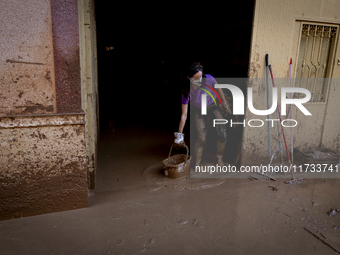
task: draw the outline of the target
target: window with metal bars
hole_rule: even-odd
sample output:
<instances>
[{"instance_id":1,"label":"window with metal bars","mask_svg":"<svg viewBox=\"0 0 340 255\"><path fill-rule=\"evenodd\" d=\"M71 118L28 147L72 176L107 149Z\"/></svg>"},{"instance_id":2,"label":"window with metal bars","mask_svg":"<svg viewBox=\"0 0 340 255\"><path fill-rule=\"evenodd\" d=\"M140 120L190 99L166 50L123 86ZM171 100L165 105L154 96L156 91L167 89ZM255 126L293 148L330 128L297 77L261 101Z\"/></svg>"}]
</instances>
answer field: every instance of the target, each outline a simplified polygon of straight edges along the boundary
<instances>
[{"instance_id":1,"label":"window with metal bars","mask_svg":"<svg viewBox=\"0 0 340 255\"><path fill-rule=\"evenodd\" d=\"M296 75L297 81L301 84L296 84L296 86L308 89L311 93L311 99L308 103L326 103L329 86L330 75L333 64L332 58L338 29L338 26L332 25L309 23L303 22L300 36L300 44L297 64ZM297 95L298 98L303 95Z\"/></svg>"}]
</instances>

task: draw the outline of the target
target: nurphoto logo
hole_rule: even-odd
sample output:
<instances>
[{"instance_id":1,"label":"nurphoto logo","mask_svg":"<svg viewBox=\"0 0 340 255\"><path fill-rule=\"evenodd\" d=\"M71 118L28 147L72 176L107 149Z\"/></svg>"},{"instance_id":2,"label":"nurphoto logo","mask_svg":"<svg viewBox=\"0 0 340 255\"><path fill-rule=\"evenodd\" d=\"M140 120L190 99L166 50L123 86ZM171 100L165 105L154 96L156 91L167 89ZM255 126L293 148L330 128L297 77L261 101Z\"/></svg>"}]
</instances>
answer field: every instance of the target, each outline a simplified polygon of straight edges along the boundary
<instances>
[{"instance_id":1,"label":"nurphoto logo","mask_svg":"<svg viewBox=\"0 0 340 255\"><path fill-rule=\"evenodd\" d=\"M281 108L282 116L286 115L286 108L287 104L295 105L304 115L309 116L313 115L302 105L308 102L311 98L311 94L309 90L303 88L291 87L281 87ZM244 115L244 95L241 89L235 85L227 84L215 84L215 88L227 89L231 92L233 99L233 108L232 115ZM279 106L278 101L277 88L274 87L272 90L272 105L269 109L263 110L255 109L253 102L253 91L252 87L248 87L247 90L248 95L247 100L247 104L249 111L255 115L262 116L269 115L275 112ZM201 94L201 114L206 116L207 112L207 94L214 100L215 105L217 105L215 100L212 94L208 91L202 88L199 88L203 90L208 93L206 94ZM287 119L280 121L280 119L266 119L267 122L271 122L271 126L274 127L274 122L281 122L282 127L294 127L298 124L296 120L292 119ZM224 125L229 122L231 126L238 124L242 124L245 128L246 124L246 120L244 118L243 122L233 122L233 120L219 119L213 119L213 128L217 125ZM261 127L264 125L264 121L260 119L251 119L247 121L248 127ZM288 98L287 95L289 93L296 93L303 94L306 96L303 98ZM216 91L209 85L205 84L212 91L216 94L222 106L221 100ZM286 123L290 121L290 125Z\"/></svg>"}]
</instances>

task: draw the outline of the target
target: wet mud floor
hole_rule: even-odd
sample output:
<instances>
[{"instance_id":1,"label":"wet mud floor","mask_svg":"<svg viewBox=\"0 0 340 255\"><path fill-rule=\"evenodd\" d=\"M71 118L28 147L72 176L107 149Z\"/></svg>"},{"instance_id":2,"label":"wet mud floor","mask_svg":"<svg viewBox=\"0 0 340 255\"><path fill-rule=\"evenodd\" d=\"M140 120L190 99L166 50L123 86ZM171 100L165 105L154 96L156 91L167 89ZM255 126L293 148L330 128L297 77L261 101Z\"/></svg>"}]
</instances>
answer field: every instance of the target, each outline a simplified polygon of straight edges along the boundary
<instances>
[{"instance_id":1,"label":"wet mud floor","mask_svg":"<svg viewBox=\"0 0 340 255\"><path fill-rule=\"evenodd\" d=\"M97 179L97 189L89 193L89 208L5 221L0 222L0 254L180 254L232 254L296 254L303 255L336 254L336 250L340 251L340 212L330 216L328 210L340 208L339 179L308 179L305 183L285 184L283 178L276 181L241 179L205 180L187 181L161 180L155 172L161 162L167 157L169 148L173 140L173 133L165 131L126 129L101 134Z\"/></svg>"}]
</instances>

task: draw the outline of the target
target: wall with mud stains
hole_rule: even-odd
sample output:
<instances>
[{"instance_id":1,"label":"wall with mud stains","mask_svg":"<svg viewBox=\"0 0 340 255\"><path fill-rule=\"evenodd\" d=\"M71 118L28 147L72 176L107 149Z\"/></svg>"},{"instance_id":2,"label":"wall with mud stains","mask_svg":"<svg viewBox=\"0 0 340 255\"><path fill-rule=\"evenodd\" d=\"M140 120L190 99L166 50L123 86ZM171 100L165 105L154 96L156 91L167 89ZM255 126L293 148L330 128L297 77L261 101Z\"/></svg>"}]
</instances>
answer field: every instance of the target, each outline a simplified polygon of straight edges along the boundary
<instances>
[{"instance_id":1,"label":"wall with mud stains","mask_svg":"<svg viewBox=\"0 0 340 255\"><path fill-rule=\"evenodd\" d=\"M0 117L0 146L1 150L0 157L0 220L2 220L73 209L87 207L87 163L84 132L84 114L77 115L31 116L9 117Z\"/></svg>"},{"instance_id":2,"label":"wall with mud stains","mask_svg":"<svg viewBox=\"0 0 340 255\"><path fill-rule=\"evenodd\" d=\"M81 108L81 96L78 23L78 8L76 0L65 1L59 0L53 0L52 9L50 0L35 1L31 0L0 1L0 47L1 51L0 60L0 220L15 218L86 207L87 203L87 173L88 157L86 153L85 122L85 116Z\"/></svg>"},{"instance_id":3,"label":"wall with mud stains","mask_svg":"<svg viewBox=\"0 0 340 255\"><path fill-rule=\"evenodd\" d=\"M292 57L294 68L297 56L299 37L299 21L310 21L334 24L340 24L340 2L336 0L301 0L297 1L291 0L279 1L257 0L255 6L249 71L248 75L251 79L248 86L253 87L253 100L255 109L267 109L266 93L266 72L265 55L269 54L269 62L273 69L273 76L277 82L279 77L287 79L274 85L279 88L289 86L290 69L289 64ZM293 129L294 147L304 150L314 149L321 146L340 153L340 131L339 127L340 119L338 112L340 105L339 99L340 95L340 66L334 62L333 79L327 104L303 104L312 113L312 117L306 116L294 106L293 111L293 119L298 120L298 126ZM241 164L244 165L269 163L268 138L268 129L266 125L261 128L250 128L246 126L243 133L242 156ZM276 161L279 161L278 138L276 126L271 129L271 151L276 150ZM246 121L252 119L260 119L264 121L267 117L252 114L246 107L245 117ZM283 128L287 139L288 146L290 149L290 128ZM335 55L335 62L340 58L340 46L338 41ZM277 119L276 112L270 115L270 119ZM270 96L272 86L269 73ZM293 68L293 78L295 73Z\"/></svg>"},{"instance_id":4,"label":"wall with mud stains","mask_svg":"<svg viewBox=\"0 0 340 255\"><path fill-rule=\"evenodd\" d=\"M0 46L1 50L0 61L0 115L37 114L53 113L55 110L54 78L53 69L53 52L51 28L50 15L50 4L48 0L42 1L26 0L28 1L12 1L6 0L0 2Z\"/></svg>"}]
</instances>

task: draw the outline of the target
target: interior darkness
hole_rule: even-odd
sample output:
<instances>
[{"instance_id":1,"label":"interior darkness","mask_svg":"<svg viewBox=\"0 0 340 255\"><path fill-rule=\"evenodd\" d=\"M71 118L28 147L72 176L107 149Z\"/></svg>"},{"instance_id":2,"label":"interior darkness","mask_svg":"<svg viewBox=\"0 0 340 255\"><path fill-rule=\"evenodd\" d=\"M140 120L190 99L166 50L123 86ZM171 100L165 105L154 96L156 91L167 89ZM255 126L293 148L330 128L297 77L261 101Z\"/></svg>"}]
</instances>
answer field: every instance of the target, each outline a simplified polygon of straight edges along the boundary
<instances>
[{"instance_id":1,"label":"interior darkness","mask_svg":"<svg viewBox=\"0 0 340 255\"><path fill-rule=\"evenodd\" d=\"M171 133L177 131L181 113L181 95L180 76L187 61L199 61L203 64L205 72L217 77L247 77L253 14L254 0L240 1L233 2L233 6L217 5L195 5L186 7L180 6L170 6L165 3L147 6L143 3L134 4L129 2L105 1L95 1L96 14L97 34L100 132L106 132L116 127L145 127L166 129ZM189 134L189 117L183 133ZM104 51L107 46L115 47L110 51ZM237 139L241 139L240 133Z\"/></svg>"}]
</instances>

